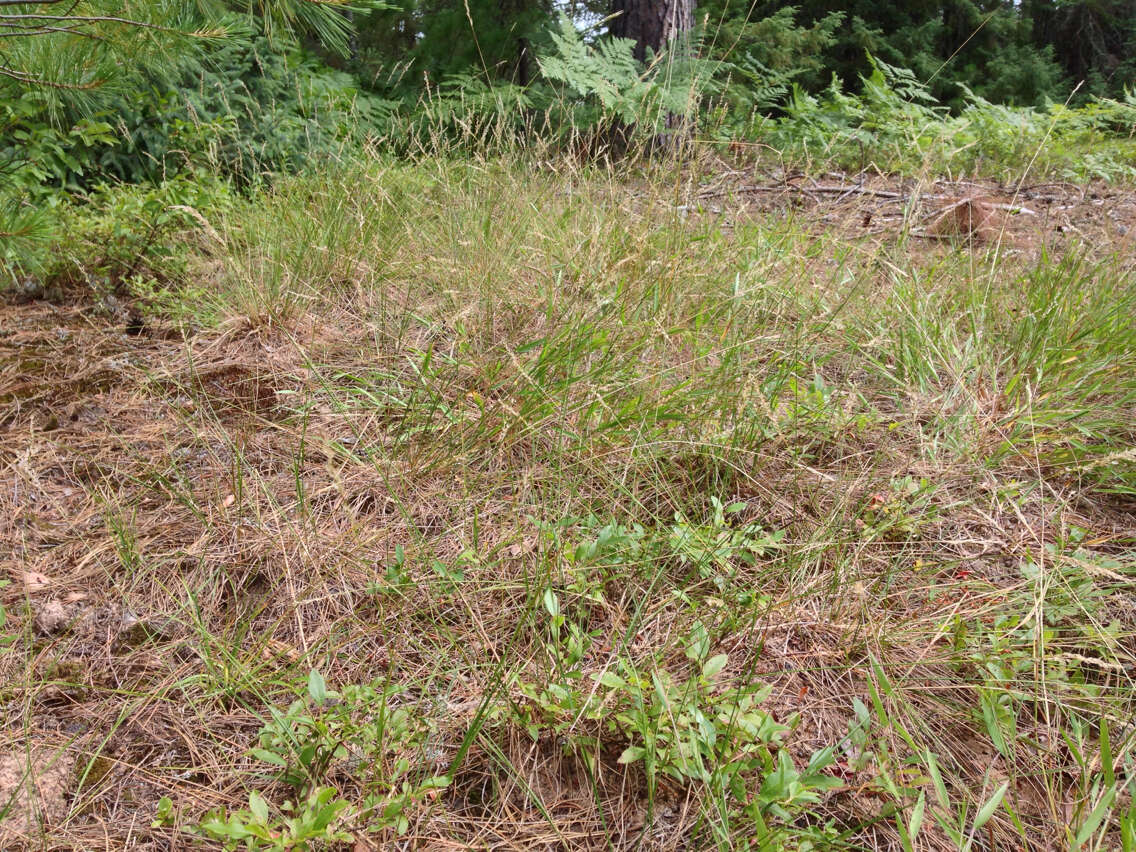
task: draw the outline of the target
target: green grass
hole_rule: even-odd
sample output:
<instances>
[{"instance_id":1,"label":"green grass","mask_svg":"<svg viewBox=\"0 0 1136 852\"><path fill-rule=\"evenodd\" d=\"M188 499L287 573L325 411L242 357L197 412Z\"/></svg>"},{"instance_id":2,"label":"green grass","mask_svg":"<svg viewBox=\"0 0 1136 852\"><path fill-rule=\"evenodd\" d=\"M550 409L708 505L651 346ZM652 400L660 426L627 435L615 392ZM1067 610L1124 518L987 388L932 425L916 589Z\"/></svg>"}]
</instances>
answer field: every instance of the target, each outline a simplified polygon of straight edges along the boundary
<instances>
[{"instance_id":1,"label":"green grass","mask_svg":"<svg viewBox=\"0 0 1136 852\"><path fill-rule=\"evenodd\" d=\"M185 843L189 834L271 850L303 842L479 848L1029 848L1136 849L1132 584L1136 569L1136 296L1131 265L1109 247L1062 242L1046 249L921 243L903 230L876 241L800 215L692 213L697 178L664 170L625 177L577 166L432 159L414 163L358 162L209 210L187 235L185 284L165 290L140 282L155 330L182 323L185 341L120 339L137 362L98 401L114 418L93 434L40 431L29 410L15 414L5 440L18 453L49 440L53 478L37 487L71 489L59 528L10 537L13 565L74 554L85 608L124 607L148 629L109 643L103 662L72 674L82 693L63 712L103 720L72 739L87 763L110 752L116 764L48 834L56 846L89 849L100 823ZM45 639L32 625L44 591L8 598L7 724L37 730L52 677L44 662L87 659L96 643L76 625ZM27 488L29 469L13 462L7 475Z\"/></svg>"}]
</instances>

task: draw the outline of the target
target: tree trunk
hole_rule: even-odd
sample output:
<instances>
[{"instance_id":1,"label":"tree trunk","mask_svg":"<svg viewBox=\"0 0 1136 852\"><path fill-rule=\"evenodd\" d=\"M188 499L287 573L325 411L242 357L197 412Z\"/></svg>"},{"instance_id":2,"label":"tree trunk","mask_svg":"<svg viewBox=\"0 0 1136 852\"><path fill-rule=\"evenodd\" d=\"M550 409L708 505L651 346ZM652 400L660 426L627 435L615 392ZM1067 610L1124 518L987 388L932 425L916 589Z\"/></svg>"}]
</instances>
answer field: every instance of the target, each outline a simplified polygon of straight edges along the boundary
<instances>
[{"instance_id":1,"label":"tree trunk","mask_svg":"<svg viewBox=\"0 0 1136 852\"><path fill-rule=\"evenodd\" d=\"M673 39L686 37L693 27L694 0L611 0L611 12L617 16L610 22L610 33L615 36L635 40L634 55L641 61L646 61L649 49L658 55Z\"/></svg>"},{"instance_id":2,"label":"tree trunk","mask_svg":"<svg viewBox=\"0 0 1136 852\"><path fill-rule=\"evenodd\" d=\"M638 61L647 61L650 54L659 55L666 51L672 58L677 52L690 50L689 40L693 26L695 0L610 0L613 17L608 28L613 36L630 39L635 42L633 52ZM667 113L663 131L653 138L654 147L675 153L679 151L690 134L689 119L680 115Z\"/></svg>"}]
</instances>

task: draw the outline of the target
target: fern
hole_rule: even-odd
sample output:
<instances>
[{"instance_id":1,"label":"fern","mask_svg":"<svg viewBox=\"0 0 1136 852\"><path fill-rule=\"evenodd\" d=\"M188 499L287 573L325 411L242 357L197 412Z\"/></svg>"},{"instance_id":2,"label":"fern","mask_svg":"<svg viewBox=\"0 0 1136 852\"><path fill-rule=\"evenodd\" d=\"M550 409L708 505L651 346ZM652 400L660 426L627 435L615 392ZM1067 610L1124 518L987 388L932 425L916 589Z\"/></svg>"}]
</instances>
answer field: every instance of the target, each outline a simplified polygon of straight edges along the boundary
<instances>
[{"instance_id":1,"label":"fern","mask_svg":"<svg viewBox=\"0 0 1136 852\"><path fill-rule=\"evenodd\" d=\"M1127 92L1125 100L1095 99L1077 108L1052 103L1045 109L995 104L961 86L964 107L952 117L913 73L869 56L872 73L861 78L862 90L857 96L846 93L835 78L827 90L814 97L793 83L781 107L782 117L754 124L754 137L781 151L789 160L825 158L847 168L862 168L870 162L883 169L904 171L949 168L953 171L1017 176L1028 163L1037 171L1073 179L1136 180L1136 148L1122 144L1102 145L1104 141L1136 137L1136 97Z\"/></svg>"},{"instance_id":2,"label":"fern","mask_svg":"<svg viewBox=\"0 0 1136 852\"><path fill-rule=\"evenodd\" d=\"M703 97L719 88L714 76L724 63L699 59L694 56L678 54L650 63L645 70L633 55L633 41L626 39L606 37L589 44L570 19L561 14L558 27L549 34L554 49L537 57L543 79L567 89L566 94L596 103L600 109L594 119L615 118L628 125L636 124L657 132L668 115L678 115L688 119L694 116Z\"/></svg>"},{"instance_id":3,"label":"fern","mask_svg":"<svg viewBox=\"0 0 1136 852\"><path fill-rule=\"evenodd\" d=\"M549 34L555 48L554 52L538 56L538 63L544 79L563 84L575 96L583 98L596 97L604 111L613 112L629 124L634 121L647 97L650 88L640 76L638 65L633 55L633 42L628 39L611 38L598 40L594 45L586 44L577 28L567 16L561 15L558 28Z\"/></svg>"},{"instance_id":4,"label":"fern","mask_svg":"<svg viewBox=\"0 0 1136 852\"><path fill-rule=\"evenodd\" d=\"M790 93L790 87L795 77L799 75L803 69L793 69L785 71L778 71L767 66L754 57L752 53L746 53L741 61L736 67L737 75L747 83L744 87L739 87L742 91L741 96L750 108L767 112L779 107Z\"/></svg>"},{"instance_id":5,"label":"fern","mask_svg":"<svg viewBox=\"0 0 1136 852\"><path fill-rule=\"evenodd\" d=\"M870 75L862 78L865 95L870 98L874 97L885 102L894 102L895 98L915 104L932 105L937 109L942 110L926 85L920 81L910 69L888 64L869 52L867 59L872 70Z\"/></svg>"}]
</instances>

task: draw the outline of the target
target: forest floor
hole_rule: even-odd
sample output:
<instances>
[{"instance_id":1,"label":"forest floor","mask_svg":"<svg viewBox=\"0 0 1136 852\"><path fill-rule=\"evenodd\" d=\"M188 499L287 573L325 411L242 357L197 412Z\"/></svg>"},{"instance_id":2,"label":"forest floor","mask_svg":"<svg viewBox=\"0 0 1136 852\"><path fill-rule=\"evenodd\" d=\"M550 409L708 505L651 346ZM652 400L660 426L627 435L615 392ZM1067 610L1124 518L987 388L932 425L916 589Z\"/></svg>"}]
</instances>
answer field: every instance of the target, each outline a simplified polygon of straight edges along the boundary
<instances>
[{"instance_id":1,"label":"forest floor","mask_svg":"<svg viewBox=\"0 0 1136 852\"><path fill-rule=\"evenodd\" d=\"M53 300L6 297L0 304L0 560L4 616L0 696L0 849L215 849L256 836L261 848L434 849L956 848L1013 849L1116 848L1136 838L1136 450L1136 191L1112 187L811 178L719 171L702 179L616 182L602 175L440 165L371 167L288 186L185 234L189 285L140 295L67 288Z\"/></svg>"}]
</instances>

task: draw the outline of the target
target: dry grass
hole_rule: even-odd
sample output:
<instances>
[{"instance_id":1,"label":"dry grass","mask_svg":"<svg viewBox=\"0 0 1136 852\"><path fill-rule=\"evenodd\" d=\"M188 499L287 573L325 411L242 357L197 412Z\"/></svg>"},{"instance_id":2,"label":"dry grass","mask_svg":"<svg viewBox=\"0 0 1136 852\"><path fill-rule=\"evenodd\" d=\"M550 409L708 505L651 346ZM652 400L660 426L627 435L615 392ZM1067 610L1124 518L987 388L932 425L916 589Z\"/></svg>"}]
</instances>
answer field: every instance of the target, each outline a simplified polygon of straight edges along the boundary
<instances>
[{"instance_id":1,"label":"dry grass","mask_svg":"<svg viewBox=\"0 0 1136 852\"><path fill-rule=\"evenodd\" d=\"M0 561L5 569L4 755L57 753L77 767L63 801L41 803L44 826L8 819L6 849L184 849L211 821L257 822L250 790L267 802L270 831L283 830L280 806L331 787L341 848L911 848L1065 849L1088 821L1083 848L1119 848L1131 806L1136 496L1136 291L1123 216L1090 221L1096 202L1076 187L1047 188L1064 218L1087 211L1072 229L1023 215L985 242L915 239L945 201L917 205L893 220L878 196L801 191L731 192L727 179L658 175L626 183L569 166L530 171L493 162L371 165L288 185L220 213L205 211L193 287L163 298L138 335L88 302L4 304L0 347ZM273 746L291 780L252 747L294 700L297 718ZM796 793L767 785L783 752L802 776ZM788 726L783 736L747 729L746 715ZM646 759L619 762L626 748L654 744ZM1037 204L983 187L994 203ZM1133 211L1133 196L1117 190L1113 209ZM1005 790L977 831L975 814Z\"/></svg>"}]
</instances>

